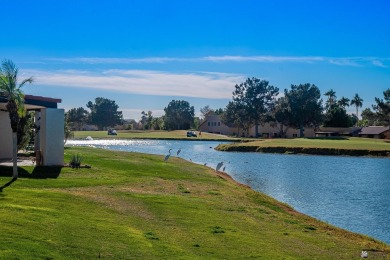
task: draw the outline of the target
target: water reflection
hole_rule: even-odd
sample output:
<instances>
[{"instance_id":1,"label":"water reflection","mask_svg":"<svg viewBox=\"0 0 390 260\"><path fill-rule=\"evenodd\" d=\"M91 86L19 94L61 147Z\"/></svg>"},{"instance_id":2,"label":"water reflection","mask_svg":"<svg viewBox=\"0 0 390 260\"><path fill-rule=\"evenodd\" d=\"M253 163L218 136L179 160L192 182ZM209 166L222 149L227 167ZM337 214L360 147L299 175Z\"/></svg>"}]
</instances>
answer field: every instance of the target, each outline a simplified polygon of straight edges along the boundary
<instances>
[{"instance_id":1,"label":"water reflection","mask_svg":"<svg viewBox=\"0 0 390 260\"><path fill-rule=\"evenodd\" d=\"M176 156L177 149L181 148L180 157L200 164L204 164L215 169L218 162L224 161L225 171L235 179L292 206L299 211L340 227L375 237L390 244L390 222L388 218L390 214L390 159L382 158L319 156L249 153L229 152L219 152L212 149L221 142L199 141L131 140L110 140L74 141L68 141L68 145L85 145L107 149L166 155L169 149L173 149L172 156Z\"/></svg>"}]
</instances>

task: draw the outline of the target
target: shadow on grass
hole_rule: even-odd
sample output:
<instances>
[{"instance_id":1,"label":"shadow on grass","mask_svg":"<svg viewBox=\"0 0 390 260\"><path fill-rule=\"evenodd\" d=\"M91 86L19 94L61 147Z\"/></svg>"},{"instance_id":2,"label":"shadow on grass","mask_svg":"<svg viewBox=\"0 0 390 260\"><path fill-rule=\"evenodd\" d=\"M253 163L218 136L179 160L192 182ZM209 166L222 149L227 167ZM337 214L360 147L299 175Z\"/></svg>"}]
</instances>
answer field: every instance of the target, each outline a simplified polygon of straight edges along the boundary
<instances>
[{"instance_id":1,"label":"shadow on grass","mask_svg":"<svg viewBox=\"0 0 390 260\"><path fill-rule=\"evenodd\" d=\"M2 186L0 186L0 192L2 192L4 188L5 188L9 186L18 179L16 178L12 178L9 182L6 183Z\"/></svg>"},{"instance_id":2,"label":"shadow on grass","mask_svg":"<svg viewBox=\"0 0 390 260\"><path fill-rule=\"evenodd\" d=\"M62 168L61 166L37 166L33 168L32 172L30 172L24 168L22 168L18 167L18 170L19 178L26 178L39 179L56 178L60 175ZM8 177L12 176L12 167L10 166L0 166L0 177Z\"/></svg>"},{"instance_id":3,"label":"shadow on grass","mask_svg":"<svg viewBox=\"0 0 390 260\"><path fill-rule=\"evenodd\" d=\"M18 167L18 178L13 178L8 182L1 186L0 187L0 193L5 188L9 186L19 178L45 179L50 178L58 178L61 172L62 167L60 166L36 166L31 173L25 169L23 168ZM13 172L12 171L12 167L10 166L0 166L0 177L7 177L12 176Z\"/></svg>"}]
</instances>

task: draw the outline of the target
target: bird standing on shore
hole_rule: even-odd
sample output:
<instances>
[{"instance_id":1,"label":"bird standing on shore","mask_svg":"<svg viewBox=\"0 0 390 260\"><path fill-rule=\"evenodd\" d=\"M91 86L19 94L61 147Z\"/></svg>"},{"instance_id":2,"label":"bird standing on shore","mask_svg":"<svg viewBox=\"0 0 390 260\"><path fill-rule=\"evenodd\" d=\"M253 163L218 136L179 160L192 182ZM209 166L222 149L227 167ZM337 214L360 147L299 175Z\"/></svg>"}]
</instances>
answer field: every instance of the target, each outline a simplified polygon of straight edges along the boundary
<instances>
[{"instance_id":1,"label":"bird standing on shore","mask_svg":"<svg viewBox=\"0 0 390 260\"><path fill-rule=\"evenodd\" d=\"M177 155L178 157L181 151L181 147L177 152Z\"/></svg>"},{"instance_id":2,"label":"bird standing on shore","mask_svg":"<svg viewBox=\"0 0 390 260\"><path fill-rule=\"evenodd\" d=\"M222 166L223 166L223 162L219 162L221 163L218 163L216 167L216 171L219 171Z\"/></svg>"},{"instance_id":3,"label":"bird standing on shore","mask_svg":"<svg viewBox=\"0 0 390 260\"><path fill-rule=\"evenodd\" d=\"M171 150L173 149L169 149L169 154L166 155L164 159L165 162L168 160L171 154Z\"/></svg>"}]
</instances>

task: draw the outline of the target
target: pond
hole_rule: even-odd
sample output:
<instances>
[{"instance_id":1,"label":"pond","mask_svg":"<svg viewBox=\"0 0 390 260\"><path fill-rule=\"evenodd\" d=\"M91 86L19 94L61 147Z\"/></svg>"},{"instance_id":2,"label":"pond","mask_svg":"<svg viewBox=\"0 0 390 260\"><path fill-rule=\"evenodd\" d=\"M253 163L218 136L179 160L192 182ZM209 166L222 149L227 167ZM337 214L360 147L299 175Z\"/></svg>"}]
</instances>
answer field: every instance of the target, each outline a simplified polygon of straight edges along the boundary
<instances>
[{"instance_id":1,"label":"pond","mask_svg":"<svg viewBox=\"0 0 390 260\"><path fill-rule=\"evenodd\" d=\"M85 146L92 146L107 149L165 155L172 149L172 156L177 156L177 150L181 149L179 156L194 163L205 164L214 169L219 162L224 161L225 172L232 176L235 180L248 185L255 190L262 192L293 207L298 211L339 227L355 232L365 234L390 244L390 159L382 158L298 155L271 154L234 152L222 152L214 150L217 145L224 142L206 141L152 140L71 140L66 145Z\"/></svg>"}]
</instances>

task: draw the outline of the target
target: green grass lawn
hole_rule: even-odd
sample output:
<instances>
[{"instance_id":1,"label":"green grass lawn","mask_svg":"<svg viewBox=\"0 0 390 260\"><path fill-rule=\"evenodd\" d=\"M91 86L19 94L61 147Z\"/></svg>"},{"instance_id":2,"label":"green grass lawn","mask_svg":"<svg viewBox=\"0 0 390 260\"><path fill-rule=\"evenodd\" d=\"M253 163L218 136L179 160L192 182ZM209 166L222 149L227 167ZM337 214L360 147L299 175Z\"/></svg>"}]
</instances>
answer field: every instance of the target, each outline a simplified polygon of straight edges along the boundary
<instances>
[{"instance_id":1,"label":"green grass lawn","mask_svg":"<svg viewBox=\"0 0 390 260\"><path fill-rule=\"evenodd\" d=\"M234 140L236 141L240 139L230 137L223 135L214 134L201 132L201 136L195 137L187 137L186 135L187 131L183 130L169 131L160 130L162 131L132 131L125 130L121 131L118 131L118 135L108 135L106 131L74 131L74 139L85 139L88 135L95 139L156 139L174 139L197 140ZM200 131L196 131L197 135Z\"/></svg>"},{"instance_id":2,"label":"green grass lawn","mask_svg":"<svg viewBox=\"0 0 390 260\"><path fill-rule=\"evenodd\" d=\"M274 259L359 259L361 250L368 250L370 258L390 257L390 247L373 239L339 229L296 212L292 208L265 195L254 191L209 168L172 157L165 164L163 156L111 151L82 147L66 147L64 161L69 162L72 155L79 154L83 157L82 163L90 165L91 169L21 167L19 179L0 193L0 216L1 222L0 259L92 259L96 258L117 259L241 259L253 258ZM4 167L0 169L0 186L11 179L13 169Z\"/></svg>"}]
</instances>

